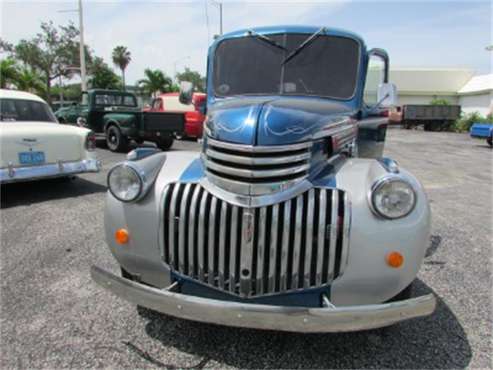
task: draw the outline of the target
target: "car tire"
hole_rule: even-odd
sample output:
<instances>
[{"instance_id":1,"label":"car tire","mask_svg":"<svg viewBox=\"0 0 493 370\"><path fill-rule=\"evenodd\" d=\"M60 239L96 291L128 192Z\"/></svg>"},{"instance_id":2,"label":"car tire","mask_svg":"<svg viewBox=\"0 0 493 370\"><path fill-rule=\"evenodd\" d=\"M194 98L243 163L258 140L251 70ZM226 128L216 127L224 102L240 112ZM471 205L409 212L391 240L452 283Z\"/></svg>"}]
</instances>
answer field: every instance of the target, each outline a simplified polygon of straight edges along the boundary
<instances>
[{"instance_id":1,"label":"car tire","mask_svg":"<svg viewBox=\"0 0 493 370\"><path fill-rule=\"evenodd\" d=\"M170 149L172 147L174 140L172 137L166 137L161 139L155 144L159 147L158 148L164 151L166 151Z\"/></svg>"},{"instance_id":2,"label":"car tire","mask_svg":"<svg viewBox=\"0 0 493 370\"><path fill-rule=\"evenodd\" d=\"M128 148L128 138L122 134L120 129L115 125L110 125L106 131L106 144L110 151L115 152L125 152Z\"/></svg>"},{"instance_id":3,"label":"car tire","mask_svg":"<svg viewBox=\"0 0 493 370\"><path fill-rule=\"evenodd\" d=\"M490 147L493 147L493 136L489 136L487 139L487 143L488 143Z\"/></svg>"}]
</instances>

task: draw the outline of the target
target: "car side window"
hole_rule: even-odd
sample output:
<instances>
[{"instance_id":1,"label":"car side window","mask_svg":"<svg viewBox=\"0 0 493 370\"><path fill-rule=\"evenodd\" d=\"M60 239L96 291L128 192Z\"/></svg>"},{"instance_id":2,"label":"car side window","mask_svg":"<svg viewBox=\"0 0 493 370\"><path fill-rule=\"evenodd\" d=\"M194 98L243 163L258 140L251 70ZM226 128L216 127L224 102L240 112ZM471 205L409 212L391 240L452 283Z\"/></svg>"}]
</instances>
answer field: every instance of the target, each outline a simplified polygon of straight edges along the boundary
<instances>
[{"instance_id":1,"label":"car side window","mask_svg":"<svg viewBox=\"0 0 493 370\"><path fill-rule=\"evenodd\" d=\"M381 56L375 55L371 55L369 60L364 90L364 101L365 105L370 106L374 106L377 102L377 93L379 85L383 83L385 79L385 62Z\"/></svg>"}]
</instances>

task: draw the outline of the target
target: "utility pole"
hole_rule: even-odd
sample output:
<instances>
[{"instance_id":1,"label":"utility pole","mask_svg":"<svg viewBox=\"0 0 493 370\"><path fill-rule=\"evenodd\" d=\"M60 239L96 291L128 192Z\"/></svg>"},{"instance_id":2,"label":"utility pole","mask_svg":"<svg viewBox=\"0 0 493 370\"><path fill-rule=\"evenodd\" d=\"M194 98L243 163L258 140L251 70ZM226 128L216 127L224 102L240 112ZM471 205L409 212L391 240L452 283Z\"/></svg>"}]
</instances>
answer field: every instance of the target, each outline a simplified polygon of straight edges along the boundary
<instances>
[{"instance_id":1,"label":"utility pole","mask_svg":"<svg viewBox=\"0 0 493 370\"><path fill-rule=\"evenodd\" d=\"M217 5L219 9L220 25L220 34L222 37L223 33L223 5L222 1L212 0L212 4Z\"/></svg>"},{"instance_id":2,"label":"utility pole","mask_svg":"<svg viewBox=\"0 0 493 370\"><path fill-rule=\"evenodd\" d=\"M79 23L80 43L80 58L81 80L81 88L82 92L83 92L87 91L86 74L85 53L84 40L83 17L82 0L78 0Z\"/></svg>"}]
</instances>

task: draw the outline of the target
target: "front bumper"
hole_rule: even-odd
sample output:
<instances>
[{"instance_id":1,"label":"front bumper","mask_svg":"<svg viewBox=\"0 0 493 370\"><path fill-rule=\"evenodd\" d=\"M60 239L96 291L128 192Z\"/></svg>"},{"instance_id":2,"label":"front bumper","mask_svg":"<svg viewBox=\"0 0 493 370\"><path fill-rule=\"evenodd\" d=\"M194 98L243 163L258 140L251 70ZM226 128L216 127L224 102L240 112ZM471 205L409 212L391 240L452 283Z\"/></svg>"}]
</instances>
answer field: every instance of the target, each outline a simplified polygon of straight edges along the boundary
<instances>
[{"instance_id":1,"label":"front bumper","mask_svg":"<svg viewBox=\"0 0 493 370\"><path fill-rule=\"evenodd\" d=\"M176 317L197 321L222 325L239 327L309 333L322 332L344 332L371 329L390 325L408 319L429 315L434 311L436 304L436 297L432 294L393 303L327 308L309 308L237 303L195 297L147 286L112 274L94 265L91 269L91 275L94 281L118 296L133 303Z\"/></svg>"},{"instance_id":2,"label":"front bumper","mask_svg":"<svg viewBox=\"0 0 493 370\"><path fill-rule=\"evenodd\" d=\"M43 178L47 178L67 176L89 172L99 172L101 168L101 161L94 159L86 159L75 162L59 162L55 164L48 164L36 166L20 167L9 167L0 169L0 183L6 183L33 180Z\"/></svg>"}]
</instances>

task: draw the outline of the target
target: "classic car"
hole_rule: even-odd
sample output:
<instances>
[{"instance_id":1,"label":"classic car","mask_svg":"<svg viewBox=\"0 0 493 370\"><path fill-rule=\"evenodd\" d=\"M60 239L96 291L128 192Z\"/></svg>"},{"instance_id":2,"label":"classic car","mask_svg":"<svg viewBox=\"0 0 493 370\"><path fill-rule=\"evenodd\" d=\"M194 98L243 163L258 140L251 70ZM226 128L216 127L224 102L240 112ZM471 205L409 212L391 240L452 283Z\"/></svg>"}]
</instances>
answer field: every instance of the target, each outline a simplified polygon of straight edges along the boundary
<instances>
[{"instance_id":1,"label":"classic car","mask_svg":"<svg viewBox=\"0 0 493 370\"><path fill-rule=\"evenodd\" d=\"M205 118L204 111L206 100L206 94L200 93L193 93L192 98L192 103L187 105L180 103L178 93L165 93L155 97L147 111L158 112L180 112L184 114L185 122L184 133L177 133L176 137L177 139L190 138L201 138L203 133L203 123Z\"/></svg>"},{"instance_id":2,"label":"classic car","mask_svg":"<svg viewBox=\"0 0 493 370\"><path fill-rule=\"evenodd\" d=\"M37 96L29 93L2 89L0 93L0 183L6 183L56 177L67 177L86 172L98 172L101 167L100 161L96 158L94 133L87 129L59 124L46 102Z\"/></svg>"},{"instance_id":3,"label":"classic car","mask_svg":"<svg viewBox=\"0 0 493 370\"><path fill-rule=\"evenodd\" d=\"M81 100L84 104L74 104L68 107L59 109L55 114L59 121L63 123L70 123L91 129L99 137L105 138L108 148L115 152L123 152L128 150L128 146L130 139L142 144L144 140L153 142L164 151L172 147L174 135L184 133L184 114L177 112L143 112L139 106L135 95L131 93L115 90L92 89L84 92Z\"/></svg>"},{"instance_id":4,"label":"classic car","mask_svg":"<svg viewBox=\"0 0 493 370\"><path fill-rule=\"evenodd\" d=\"M429 243L430 209L425 192L417 179L393 160L382 156L388 118L385 110L397 100L395 86L388 81L389 58L383 49L368 50L360 37L350 32L328 28L278 26L237 31L217 38L208 51L207 114L201 153L183 151L166 153L139 150L129 153L126 161L113 167L108 174L108 192L105 214L106 242L121 268L121 276L93 265L90 272L94 281L118 296L143 307L185 319L230 326L300 332L332 332L360 330L388 326L400 321L432 314L437 301L433 293L414 297L412 288ZM192 89L191 83L182 83L180 98L183 103L191 103Z\"/></svg>"}]
</instances>

